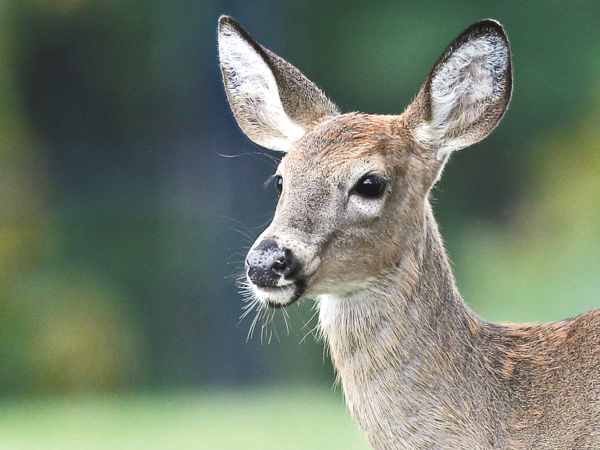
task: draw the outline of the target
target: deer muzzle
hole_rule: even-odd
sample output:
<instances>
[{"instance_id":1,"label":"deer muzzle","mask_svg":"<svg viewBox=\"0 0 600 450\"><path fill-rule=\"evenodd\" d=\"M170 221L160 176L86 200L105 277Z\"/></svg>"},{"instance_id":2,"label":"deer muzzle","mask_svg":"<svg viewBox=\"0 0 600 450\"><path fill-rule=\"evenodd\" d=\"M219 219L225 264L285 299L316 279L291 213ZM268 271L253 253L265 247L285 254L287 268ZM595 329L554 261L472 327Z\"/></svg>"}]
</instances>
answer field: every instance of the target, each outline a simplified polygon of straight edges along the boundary
<instances>
[{"instance_id":1,"label":"deer muzzle","mask_svg":"<svg viewBox=\"0 0 600 450\"><path fill-rule=\"evenodd\" d=\"M299 277L301 266L299 260L291 249L280 247L274 239L264 239L256 246L250 250L245 262L247 279L251 284L257 296L271 307L282 307L287 306L300 298L306 286L305 280Z\"/></svg>"}]
</instances>

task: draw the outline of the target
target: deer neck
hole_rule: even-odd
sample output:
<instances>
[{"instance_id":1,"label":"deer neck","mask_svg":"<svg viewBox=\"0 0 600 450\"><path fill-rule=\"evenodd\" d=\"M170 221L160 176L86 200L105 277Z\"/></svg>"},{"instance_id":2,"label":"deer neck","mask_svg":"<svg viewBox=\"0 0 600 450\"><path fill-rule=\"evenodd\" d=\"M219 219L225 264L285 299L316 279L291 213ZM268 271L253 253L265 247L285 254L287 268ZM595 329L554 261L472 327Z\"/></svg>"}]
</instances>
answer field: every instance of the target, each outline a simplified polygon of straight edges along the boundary
<instances>
[{"instance_id":1,"label":"deer neck","mask_svg":"<svg viewBox=\"0 0 600 450\"><path fill-rule=\"evenodd\" d=\"M383 357L382 366L389 366L389 357L407 362L423 354L423 342L434 344L445 342L444 348L454 342L464 329L464 324L477 319L465 304L456 288L454 278L434 220L428 207L423 228L424 232L420 239L413 239L413 244L400 256L397 269L374 282L368 287L348 296L322 295L318 299L320 329L329 345L334 363L343 378L345 370L357 370L355 359L365 355L370 363L359 365L362 370L377 369L378 357ZM413 348L419 355L412 355ZM440 349L432 347L431 352Z\"/></svg>"},{"instance_id":2,"label":"deer neck","mask_svg":"<svg viewBox=\"0 0 600 450\"><path fill-rule=\"evenodd\" d=\"M471 426L473 410L488 411L486 402L494 394L486 393L487 387L472 385L485 378L474 373L485 369L476 365L477 358L473 358L472 334L484 324L466 306L456 288L454 278L431 211L426 208L424 234L420 242L402 256L396 271L369 288L350 297L323 296L318 299L320 328L329 347L331 356L349 408L374 446L385 449L391 433L397 442L407 442L408 448L420 448L418 441L426 448L432 433L451 434L453 430L441 430L439 424L462 423L465 428ZM458 433L471 439L469 448L481 448L473 444L480 439L484 439L479 432L467 433L464 428ZM478 418L480 427L485 427L485 418Z\"/></svg>"}]
</instances>

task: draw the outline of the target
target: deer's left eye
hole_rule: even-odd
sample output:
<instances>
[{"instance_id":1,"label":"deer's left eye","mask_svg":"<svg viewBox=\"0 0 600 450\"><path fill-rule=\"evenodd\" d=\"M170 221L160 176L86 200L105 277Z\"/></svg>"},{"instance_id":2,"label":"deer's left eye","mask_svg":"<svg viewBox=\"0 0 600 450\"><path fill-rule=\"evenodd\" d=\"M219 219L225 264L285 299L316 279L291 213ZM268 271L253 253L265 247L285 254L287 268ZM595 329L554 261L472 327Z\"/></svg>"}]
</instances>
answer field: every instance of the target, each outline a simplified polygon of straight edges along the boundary
<instances>
[{"instance_id":1,"label":"deer's left eye","mask_svg":"<svg viewBox=\"0 0 600 450\"><path fill-rule=\"evenodd\" d=\"M357 184L353 187L352 193L355 193L365 198L374 199L378 198L382 196L389 182L384 178L378 175L372 175L374 174L365 176L359 180Z\"/></svg>"}]
</instances>

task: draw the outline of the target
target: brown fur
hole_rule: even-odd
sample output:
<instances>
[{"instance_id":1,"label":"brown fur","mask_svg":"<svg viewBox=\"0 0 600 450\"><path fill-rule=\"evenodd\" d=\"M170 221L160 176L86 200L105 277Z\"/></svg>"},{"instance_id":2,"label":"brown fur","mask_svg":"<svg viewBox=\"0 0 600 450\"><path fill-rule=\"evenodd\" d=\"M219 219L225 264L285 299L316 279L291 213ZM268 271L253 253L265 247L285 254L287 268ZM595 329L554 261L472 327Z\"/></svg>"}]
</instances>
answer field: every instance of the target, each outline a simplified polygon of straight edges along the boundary
<instances>
[{"instance_id":1,"label":"brown fur","mask_svg":"<svg viewBox=\"0 0 600 450\"><path fill-rule=\"evenodd\" d=\"M223 72L230 102L240 125L255 142L273 142L290 150L277 169L283 188L273 221L248 253L248 283L260 305L283 307L303 297L316 298L319 311L319 329L330 350L347 405L375 449L440 449L449 450L528 449L600 449L600 309L572 319L549 324L491 324L476 316L465 304L458 291L429 202L428 194L441 172L450 152L470 145L486 136L496 125L506 109L511 94L512 78L509 46L500 24L485 20L466 29L440 57L415 100L400 117L352 113L340 115L321 92L294 68L256 43L232 18L221 19L220 47ZM260 74L264 81L275 75L286 118L261 106L272 100L272 92L244 83L246 69L250 79L257 76L255 69L231 57L231 40L242 37L273 72ZM357 187L372 175L385 182L382 193L365 197ZM281 145L281 136L289 135L290 122L305 127L303 136ZM249 53L247 60L256 63L256 55Z\"/></svg>"}]
</instances>

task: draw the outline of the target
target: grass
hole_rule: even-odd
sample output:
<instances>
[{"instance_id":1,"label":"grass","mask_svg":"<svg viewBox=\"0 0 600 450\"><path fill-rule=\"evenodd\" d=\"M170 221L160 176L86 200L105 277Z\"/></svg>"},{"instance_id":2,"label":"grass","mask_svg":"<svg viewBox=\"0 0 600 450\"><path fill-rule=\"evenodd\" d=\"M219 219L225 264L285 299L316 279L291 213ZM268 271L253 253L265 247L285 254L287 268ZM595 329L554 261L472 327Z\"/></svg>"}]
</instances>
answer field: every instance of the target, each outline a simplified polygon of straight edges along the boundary
<instances>
[{"instance_id":1,"label":"grass","mask_svg":"<svg viewBox=\"0 0 600 450\"><path fill-rule=\"evenodd\" d=\"M121 396L71 397L14 400L2 401L0 407L0 450L85 450L89 449L150 450L193 450L272 449L283 450L324 449L365 450L370 448L349 416L339 394L325 389L287 387L265 390L183 392Z\"/></svg>"}]
</instances>

